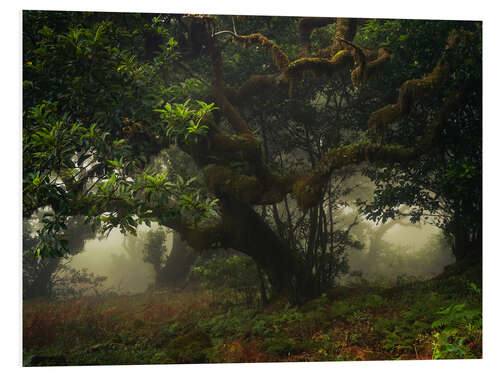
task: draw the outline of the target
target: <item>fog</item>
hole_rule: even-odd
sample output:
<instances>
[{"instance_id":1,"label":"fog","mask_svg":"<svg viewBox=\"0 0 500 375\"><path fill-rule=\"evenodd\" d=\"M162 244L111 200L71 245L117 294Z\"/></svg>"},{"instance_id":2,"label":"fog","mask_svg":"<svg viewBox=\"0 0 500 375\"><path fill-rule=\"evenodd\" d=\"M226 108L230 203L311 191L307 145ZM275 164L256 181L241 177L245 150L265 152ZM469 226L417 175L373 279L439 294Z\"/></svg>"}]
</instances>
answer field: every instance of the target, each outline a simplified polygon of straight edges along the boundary
<instances>
[{"instance_id":1,"label":"fog","mask_svg":"<svg viewBox=\"0 0 500 375\"><path fill-rule=\"evenodd\" d=\"M153 268L151 264L145 263L142 259L142 247L138 246L131 248L126 246L126 242L132 235L124 235L118 230L114 228L107 237L99 239L86 240L83 251L72 258L71 263L71 267L77 269L86 269L96 275L108 277L103 286L108 290L110 289L119 293L132 294L144 292L154 281L155 276ZM138 236L150 229L149 228L145 227L139 227ZM168 235L167 240L168 249L171 245L171 239Z\"/></svg>"},{"instance_id":2,"label":"fog","mask_svg":"<svg viewBox=\"0 0 500 375\"><path fill-rule=\"evenodd\" d=\"M445 266L454 262L450 246L445 240L440 229L433 225L424 223L412 224L403 216L400 220L377 224L362 217L353 203L358 199L369 199L373 194L375 186L368 178L357 172L348 177L343 183L346 187L355 187L345 197L351 203L339 211L336 220L337 228L347 228L358 214L357 223L350 233L363 244L363 249L348 249L346 255L349 265L349 271L355 275L370 279L393 281L402 276L429 278L441 273ZM111 231L107 237L86 240L83 251L74 257L70 264L73 269L86 269L98 276L106 276L107 278L103 285L105 289L127 294L142 293L155 283L155 272L152 265L143 261L144 236L148 231L157 229L158 225L153 223L151 228L144 225L138 227L138 237L134 239L132 235L124 235L117 229ZM172 247L172 232L167 235L165 244L168 253ZM340 279L341 283L352 280L349 274ZM290 207L295 208L292 201Z\"/></svg>"},{"instance_id":3,"label":"fog","mask_svg":"<svg viewBox=\"0 0 500 375\"><path fill-rule=\"evenodd\" d=\"M142 246L131 248L126 246L126 242L132 235L125 236L118 230L112 230L108 236L104 238L87 240L83 251L72 258L71 267L77 269L86 269L96 275L108 277L103 285L105 289L115 291L121 294L132 294L145 292L154 282L155 274L152 266L142 260ZM396 249L394 254L402 259L398 263L404 262L404 258L413 253L418 254L434 238L440 234L440 230L434 226L425 224L412 226L396 224L381 237L392 248ZM353 250L349 252L351 271L360 270L366 275L378 276L391 280L402 274L409 274L408 269L400 268L395 270L388 265L362 264L361 260L366 257L369 243L365 243L365 248L361 250ZM444 249L441 259L428 259L433 265L431 270L422 269L422 264L414 264L418 268L418 274L430 276L446 265L452 262L452 258L450 249ZM171 235L167 235L167 251L171 249L172 244ZM144 234L150 228L144 227L139 227L138 235Z\"/></svg>"},{"instance_id":4,"label":"fog","mask_svg":"<svg viewBox=\"0 0 500 375\"><path fill-rule=\"evenodd\" d=\"M383 237L383 239L394 245L402 247L408 247L414 250L417 250L423 247L432 236L440 233L441 231L433 225L426 224L416 225L413 227L403 226L397 223L393 228L389 229Z\"/></svg>"}]
</instances>

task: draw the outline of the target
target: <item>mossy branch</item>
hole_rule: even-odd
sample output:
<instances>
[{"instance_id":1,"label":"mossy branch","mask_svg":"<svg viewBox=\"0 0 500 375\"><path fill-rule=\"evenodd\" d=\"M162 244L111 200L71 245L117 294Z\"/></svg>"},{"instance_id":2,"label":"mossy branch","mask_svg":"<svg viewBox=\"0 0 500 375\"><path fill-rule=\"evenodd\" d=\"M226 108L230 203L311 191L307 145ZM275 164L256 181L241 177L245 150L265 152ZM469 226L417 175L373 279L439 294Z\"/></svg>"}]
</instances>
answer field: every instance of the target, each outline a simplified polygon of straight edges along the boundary
<instances>
[{"instance_id":1,"label":"mossy branch","mask_svg":"<svg viewBox=\"0 0 500 375\"><path fill-rule=\"evenodd\" d=\"M225 85L223 77L223 61L221 53L219 49L216 45L214 39L212 38L208 46L210 51L213 69L213 78L214 94L216 102L222 109L234 130L239 134L247 134L251 133L248 126L240 114L227 98L225 94ZM208 33L207 29L204 33Z\"/></svg>"},{"instance_id":2,"label":"mossy branch","mask_svg":"<svg viewBox=\"0 0 500 375\"><path fill-rule=\"evenodd\" d=\"M449 36L447 45L444 52L431 73L420 79L409 80L403 83L400 88L397 102L386 106L372 113L368 121L369 133L370 138L374 141L381 141L380 136L388 125L409 114L411 110L416 103L434 92L445 82L450 78L453 68L449 57L454 49L456 49L463 34L455 30Z\"/></svg>"},{"instance_id":3,"label":"mossy branch","mask_svg":"<svg viewBox=\"0 0 500 375\"><path fill-rule=\"evenodd\" d=\"M331 59L312 57L298 59L289 64L288 68L285 72L285 76L290 79L300 79L305 71L311 71L317 74L326 74L330 75L340 71L346 70L354 65L354 60L352 54L347 50L342 50L335 54Z\"/></svg>"},{"instance_id":4,"label":"mossy branch","mask_svg":"<svg viewBox=\"0 0 500 375\"><path fill-rule=\"evenodd\" d=\"M268 171L265 179L261 176L259 178L254 175L248 175L237 172L230 167L217 165L210 165L204 171L204 178L209 189L219 196L226 196L244 203L252 205L260 205L277 203L283 200L286 194L291 193L293 184L296 177L292 176L281 176L272 174Z\"/></svg>"},{"instance_id":5,"label":"mossy branch","mask_svg":"<svg viewBox=\"0 0 500 375\"><path fill-rule=\"evenodd\" d=\"M404 162L415 158L415 150L396 145L377 145L366 142L361 142L352 145L339 147L330 151L323 156L311 173L304 175L294 183L293 190L295 197L300 208L305 209L313 207L319 203L323 194L323 191L333 171L348 165L361 163L365 161L374 162L378 161L389 162Z\"/></svg>"},{"instance_id":6,"label":"mossy branch","mask_svg":"<svg viewBox=\"0 0 500 375\"><path fill-rule=\"evenodd\" d=\"M366 62L362 65L358 65L351 73L351 80L354 85L359 85L364 82L365 82L382 69L390 60L390 49L385 48L378 49L376 58L374 60ZM364 51L364 56L370 58L366 55L366 51Z\"/></svg>"},{"instance_id":7,"label":"mossy branch","mask_svg":"<svg viewBox=\"0 0 500 375\"><path fill-rule=\"evenodd\" d=\"M406 147L391 144L385 145L367 142L361 142L347 146L344 146L331 150L322 157L312 172L297 179L294 184L293 190L299 206L303 209L311 208L319 203L323 194L323 190L333 172L343 167L364 162L405 163L415 159L422 155L432 152L439 143L441 133L451 114L457 110L464 100L466 87L454 92L448 97L425 130L424 134L413 147Z\"/></svg>"},{"instance_id":8,"label":"mossy branch","mask_svg":"<svg viewBox=\"0 0 500 375\"><path fill-rule=\"evenodd\" d=\"M217 221L209 224L207 223L194 226L183 218L176 217L165 218L158 214L158 222L159 224L173 229L180 234L182 240L188 243L189 246L198 251L201 251L220 248L224 241L224 233L221 221Z\"/></svg>"},{"instance_id":9,"label":"mossy branch","mask_svg":"<svg viewBox=\"0 0 500 375\"><path fill-rule=\"evenodd\" d=\"M310 56L311 50L311 45L310 36L314 29L325 26L336 21L332 18L329 18L305 17L300 20L298 25L300 38L299 55L302 58Z\"/></svg>"},{"instance_id":10,"label":"mossy branch","mask_svg":"<svg viewBox=\"0 0 500 375\"><path fill-rule=\"evenodd\" d=\"M288 67L289 63L289 58L284 52L277 44L266 37L259 33L255 33L248 35L244 36L234 35L234 39L242 43L244 47L254 44L256 44L262 47L271 52L273 58L273 62L280 72L282 72Z\"/></svg>"}]
</instances>

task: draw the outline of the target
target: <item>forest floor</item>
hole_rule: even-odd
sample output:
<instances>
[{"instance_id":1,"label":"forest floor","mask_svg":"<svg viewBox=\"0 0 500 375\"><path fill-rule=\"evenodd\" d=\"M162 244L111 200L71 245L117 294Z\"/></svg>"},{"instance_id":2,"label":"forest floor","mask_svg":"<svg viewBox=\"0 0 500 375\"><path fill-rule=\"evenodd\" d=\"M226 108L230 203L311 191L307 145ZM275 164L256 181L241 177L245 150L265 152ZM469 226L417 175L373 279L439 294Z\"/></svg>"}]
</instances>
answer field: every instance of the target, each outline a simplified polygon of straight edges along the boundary
<instances>
[{"instance_id":1,"label":"forest floor","mask_svg":"<svg viewBox=\"0 0 500 375\"><path fill-rule=\"evenodd\" d=\"M316 299L299 306L292 306L280 300L263 308L235 302L234 292L228 291L215 294L202 290L164 291L128 296L87 297L70 301L25 301L23 309L23 358L25 366L50 365L92 365L247 362L388 360L407 359L482 358L482 302L480 273L469 272L427 281L409 281L390 286L375 285L365 281L334 289Z\"/></svg>"}]
</instances>

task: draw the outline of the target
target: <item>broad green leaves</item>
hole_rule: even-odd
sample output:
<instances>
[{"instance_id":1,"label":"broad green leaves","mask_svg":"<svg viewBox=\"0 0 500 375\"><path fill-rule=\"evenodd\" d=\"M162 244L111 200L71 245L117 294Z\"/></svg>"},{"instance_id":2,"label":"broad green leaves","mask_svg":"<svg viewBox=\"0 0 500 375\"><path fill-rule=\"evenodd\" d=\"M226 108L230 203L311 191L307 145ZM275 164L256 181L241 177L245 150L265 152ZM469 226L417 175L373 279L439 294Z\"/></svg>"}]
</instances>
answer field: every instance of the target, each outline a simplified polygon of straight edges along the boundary
<instances>
[{"instance_id":1,"label":"broad green leaves","mask_svg":"<svg viewBox=\"0 0 500 375\"><path fill-rule=\"evenodd\" d=\"M207 121L207 116L211 111L219 109L212 104L208 104L201 101L196 101L199 108L196 110L191 108L189 98L187 101L181 104L174 104L173 106L169 103L165 104L164 109L156 109L161 115L162 120L167 124L166 135L174 139L179 142L183 142L187 144L198 141L198 137L207 133L209 129L208 125L203 125L201 121Z\"/></svg>"},{"instance_id":2,"label":"broad green leaves","mask_svg":"<svg viewBox=\"0 0 500 375\"><path fill-rule=\"evenodd\" d=\"M47 217L39 234L40 242L37 252L41 256L64 253L67 244L62 236L65 222L73 215L84 215L94 228L108 233L112 228L134 233L138 224L184 216L195 226L204 218L213 216L216 201L200 192L200 186L193 179L179 180L176 173L160 173L146 168L160 151L171 144L170 138L189 143L207 132L207 115L216 108L199 101L193 110L188 102L178 107L170 118L173 130L166 132L156 108L192 94L191 88L199 82L193 79L178 78L173 70L178 61L178 44L168 32L166 17L128 14L122 18L111 15L94 15L90 13L42 12L24 12L24 37L23 92L24 96L23 141L23 214L27 218L40 208L48 207L52 216Z\"/></svg>"}]
</instances>

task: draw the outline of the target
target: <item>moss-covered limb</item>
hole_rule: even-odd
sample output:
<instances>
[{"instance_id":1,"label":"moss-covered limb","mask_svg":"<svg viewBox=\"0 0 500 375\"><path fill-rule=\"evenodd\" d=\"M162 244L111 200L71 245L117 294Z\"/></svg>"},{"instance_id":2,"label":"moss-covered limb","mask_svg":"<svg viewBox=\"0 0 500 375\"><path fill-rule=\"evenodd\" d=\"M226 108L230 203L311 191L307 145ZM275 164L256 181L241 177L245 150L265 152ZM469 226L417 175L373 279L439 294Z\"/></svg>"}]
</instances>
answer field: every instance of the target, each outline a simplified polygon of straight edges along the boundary
<instances>
[{"instance_id":1,"label":"moss-covered limb","mask_svg":"<svg viewBox=\"0 0 500 375\"><path fill-rule=\"evenodd\" d=\"M463 104L468 85L449 95L431 122L426 128L423 137L412 147L405 147L398 145L385 145L377 143L362 142L347 146L343 146L330 151L322 157L312 172L301 177L294 184L293 188L299 207L306 209L314 206L320 202L324 188L334 170L353 164L358 164L365 161L391 163L395 162L404 163L430 152L438 145L442 131L451 115Z\"/></svg>"},{"instance_id":2,"label":"moss-covered limb","mask_svg":"<svg viewBox=\"0 0 500 375\"><path fill-rule=\"evenodd\" d=\"M464 103L465 93L467 89L467 84L463 88L452 93L445 101L429 126L428 126L424 135L416 147L417 150L421 153L425 153L429 152L439 144L442 131L451 115L453 113Z\"/></svg>"},{"instance_id":3,"label":"moss-covered limb","mask_svg":"<svg viewBox=\"0 0 500 375\"><path fill-rule=\"evenodd\" d=\"M204 179L209 189L218 196L230 196L235 199L245 202L253 202L257 200L262 193L260 183L256 177L237 173L230 168L225 166L214 165L207 167L204 171Z\"/></svg>"},{"instance_id":4,"label":"moss-covered limb","mask_svg":"<svg viewBox=\"0 0 500 375\"><path fill-rule=\"evenodd\" d=\"M162 213L157 210L153 210L151 217L158 221L159 224L175 230L180 236L182 241L184 241L192 248L198 251L220 248L221 244L224 240L224 234L221 220L210 223L203 223L196 226L184 218L168 216L166 217L162 215Z\"/></svg>"},{"instance_id":5,"label":"moss-covered limb","mask_svg":"<svg viewBox=\"0 0 500 375\"><path fill-rule=\"evenodd\" d=\"M335 19L331 18L305 17L300 20L298 25L300 38L299 55L302 58L310 56L311 50L311 45L310 36L314 29L325 26L334 22L335 22Z\"/></svg>"},{"instance_id":6,"label":"moss-covered limb","mask_svg":"<svg viewBox=\"0 0 500 375\"><path fill-rule=\"evenodd\" d=\"M374 55L368 55L366 50L363 50L363 54L368 62L362 65L358 65L351 73L351 79L354 85L358 85L365 82L382 69L390 60L390 49L385 48L378 49L376 58L370 58Z\"/></svg>"},{"instance_id":7,"label":"moss-covered limb","mask_svg":"<svg viewBox=\"0 0 500 375\"><path fill-rule=\"evenodd\" d=\"M330 151L323 156L311 173L304 175L295 182L293 187L293 191L299 206L303 209L308 209L318 204L321 200L323 190L333 171L352 164L358 164L365 161L374 162L405 162L413 159L417 156L415 148L408 148L397 145L379 145L366 142L362 142L351 145L339 147Z\"/></svg>"},{"instance_id":8,"label":"moss-covered limb","mask_svg":"<svg viewBox=\"0 0 500 375\"><path fill-rule=\"evenodd\" d=\"M227 195L251 204L267 204L280 202L286 194L290 193L295 176L282 176L274 173L263 161L262 146L260 141L257 137L250 133L238 135L229 135L219 131L216 127L212 126L207 136L195 143L181 145L182 150L191 155L199 167L205 167L204 173L205 181L209 189L217 196Z\"/></svg>"},{"instance_id":9,"label":"moss-covered limb","mask_svg":"<svg viewBox=\"0 0 500 375\"><path fill-rule=\"evenodd\" d=\"M368 121L369 133L371 139L376 140L379 135L383 133L386 127L400 118L408 115L411 109L415 103L424 96L429 94L439 86L449 75L448 65L440 61L433 70L433 72L422 79L415 79L404 82L400 88L397 103L386 106L372 113Z\"/></svg>"},{"instance_id":10,"label":"moss-covered limb","mask_svg":"<svg viewBox=\"0 0 500 375\"><path fill-rule=\"evenodd\" d=\"M351 73L351 79L354 85L358 85L366 81L383 67L390 59L390 50L387 48L379 48L378 51L374 51L358 46L352 42L341 37L336 37L338 41L342 43L348 47L352 48L353 53L357 66Z\"/></svg>"},{"instance_id":11,"label":"moss-covered limb","mask_svg":"<svg viewBox=\"0 0 500 375\"><path fill-rule=\"evenodd\" d=\"M236 133L241 135L246 134L250 134L251 132L248 126L243 118L239 112L231 103L226 96L222 85L215 86L215 99L216 103L223 111L229 122Z\"/></svg>"},{"instance_id":12,"label":"moss-covered limb","mask_svg":"<svg viewBox=\"0 0 500 375\"><path fill-rule=\"evenodd\" d=\"M257 44L262 47L271 52L273 58L273 62L280 72L283 72L289 64L289 60L288 57L280 47L274 42L270 40L266 37L259 33L255 33L250 35L242 36L237 35L233 38L237 41L241 42L245 47L252 44Z\"/></svg>"},{"instance_id":13,"label":"moss-covered limb","mask_svg":"<svg viewBox=\"0 0 500 375\"><path fill-rule=\"evenodd\" d=\"M386 106L372 113L368 121L369 135L372 140L380 140L380 134L383 133L386 127L400 118L406 116L410 111L414 104L426 96L430 95L444 83L448 80L456 67L457 63L450 58L461 45L460 40L468 35L461 32L453 31L448 38L448 42L442 55L431 73L420 79L409 80L403 83L400 88L397 103Z\"/></svg>"},{"instance_id":14,"label":"moss-covered limb","mask_svg":"<svg viewBox=\"0 0 500 375\"><path fill-rule=\"evenodd\" d=\"M280 202L286 194L291 193L291 188L296 176L280 175L273 172L263 160L262 147L260 140L252 134L236 135L228 135L213 130L209 136L211 147L204 152L205 160L198 164L203 165L208 165L204 172L205 180L211 191L217 195L226 194L250 204L267 204ZM214 163L218 165L209 165Z\"/></svg>"},{"instance_id":15,"label":"moss-covered limb","mask_svg":"<svg viewBox=\"0 0 500 375\"><path fill-rule=\"evenodd\" d=\"M346 50L341 50L330 59L314 57L304 58L298 59L291 63L285 73L285 76L290 79L297 79L301 78L303 73L307 71L311 71L317 74L326 74L330 75L343 70L347 70L354 65L354 58L350 51Z\"/></svg>"},{"instance_id":16,"label":"moss-covered limb","mask_svg":"<svg viewBox=\"0 0 500 375\"><path fill-rule=\"evenodd\" d=\"M232 127L238 134L246 134L250 133L250 129L240 114L227 98L225 94L225 84L223 78L223 63L222 56L220 51L213 40L209 45L212 60L213 70L213 81L215 101L223 111Z\"/></svg>"},{"instance_id":17,"label":"moss-covered limb","mask_svg":"<svg viewBox=\"0 0 500 375\"><path fill-rule=\"evenodd\" d=\"M259 175L249 175L236 171L228 166L214 165L210 165L204 171L204 179L209 189L218 196L227 196L250 205L259 205L277 203L283 200L286 194L291 193L292 187L296 177L292 176L280 176L271 173L265 166L259 170Z\"/></svg>"},{"instance_id":18,"label":"moss-covered limb","mask_svg":"<svg viewBox=\"0 0 500 375\"><path fill-rule=\"evenodd\" d=\"M234 135L227 135L221 132L216 131L209 134L210 144L209 154L228 162L233 161L243 161L251 163L256 163L263 158L262 157L261 143L259 139L252 134Z\"/></svg>"}]
</instances>

